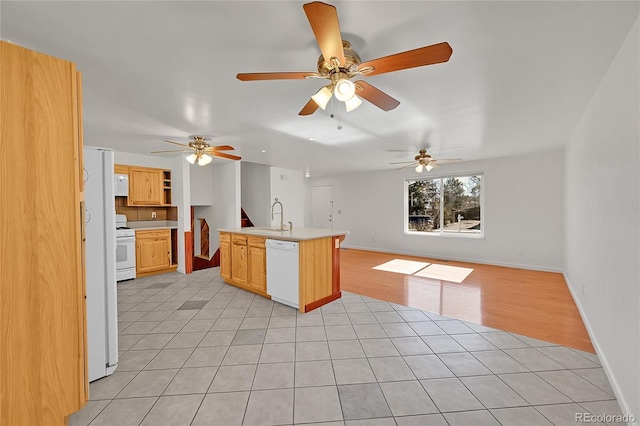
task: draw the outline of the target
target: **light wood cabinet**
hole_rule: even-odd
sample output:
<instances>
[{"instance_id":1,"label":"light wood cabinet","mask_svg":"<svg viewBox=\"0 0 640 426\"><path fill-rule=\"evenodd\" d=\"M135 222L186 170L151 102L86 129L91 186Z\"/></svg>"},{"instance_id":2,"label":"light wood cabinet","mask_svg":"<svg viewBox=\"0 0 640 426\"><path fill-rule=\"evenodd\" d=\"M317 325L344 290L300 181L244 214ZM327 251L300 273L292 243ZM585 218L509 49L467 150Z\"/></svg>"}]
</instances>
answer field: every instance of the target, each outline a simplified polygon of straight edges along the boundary
<instances>
[{"instance_id":1,"label":"light wood cabinet","mask_svg":"<svg viewBox=\"0 0 640 426\"><path fill-rule=\"evenodd\" d=\"M249 291L259 294L265 297L269 297L266 292L266 261L265 238L261 237L248 236L239 234L220 233L220 275L227 282Z\"/></svg>"},{"instance_id":2,"label":"light wood cabinet","mask_svg":"<svg viewBox=\"0 0 640 426\"><path fill-rule=\"evenodd\" d=\"M226 233L220 233L220 275L223 279L230 280L231 278L231 251L230 234Z\"/></svg>"},{"instance_id":3,"label":"light wood cabinet","mask_svg":"<svg viewBox=\"0 0 640 426\"><path fill-rule=\"evenodd\" d=\"M129 194L127 200L127 206L171 206L171 170L128 165L116 164L114 167L114 173L119 174L127 174L129 178Z\"/></svg>"},{"instance_id":4,"label":"light wood cabinet","mask_svg":"<svg viewBox=\"0 0 640 426\"><path fill-rule=\"evenodd\" d=\"M164 229L160 230L136 230L136 275L141 276L150 275L156 273L165 272L176 269L176 266L172 265L172 253L171 233L170 229Z\"/></svg>"},{"instance_id":5,"label":"light wood cabinet","mask_svg":"<svg viewBox=\"0 0 640 426\"><path fill-rule=\"evenodd\" d=\"M2 231L0 251L0 333L2 337L0 357L0 425L65 425L67 416L82 408L88 397L86 354L86 319L84 269L84 209L82 147L81 82L75 64L0 41L0 112L0 227Z\"/></svg>"},{"instance_id":6,"label":"light wood cabinet","mask_svg":"<svg viewBox=\"0 0 640 426\"><path fill-rule=\"evenodd\" d=\"M266 292L266 259L265 238L261 237L256 237L248 236L248 286L261 292Z\"/></svg>"},{"instance_id":7,"label":"light wood cabinet","mask_svg":"<svg viewBox=\"0 0 640 426\"><path fill-rule=\"evenodd\" d=\"M129 188L128 205L135 206L164 205L163 190L163 170L131 166L129 169Z\"/></svg>"},{"instance_id":8,"label":"light wood cabinet","mask_svg":"<svg viewBox=\"0 0 640 426\"><path fill-rule=\"evenodd\" d=\"M128 175L129 173L129 166L127 165L115 164L114 167L114 173L117 174Z\"/></svg>"},{"instance_id":9,"label":"light wood cabinet","mask_svg":"<svg viewBox=\"0 0 640 426\"><path fill-rule=\"evenodd\" d=\"M232 235L231 248L231 262L232 280L236 283L242 285L247 285L248 279L247 241L245 236L237 235Z\"/></svg>"}]
</instances>

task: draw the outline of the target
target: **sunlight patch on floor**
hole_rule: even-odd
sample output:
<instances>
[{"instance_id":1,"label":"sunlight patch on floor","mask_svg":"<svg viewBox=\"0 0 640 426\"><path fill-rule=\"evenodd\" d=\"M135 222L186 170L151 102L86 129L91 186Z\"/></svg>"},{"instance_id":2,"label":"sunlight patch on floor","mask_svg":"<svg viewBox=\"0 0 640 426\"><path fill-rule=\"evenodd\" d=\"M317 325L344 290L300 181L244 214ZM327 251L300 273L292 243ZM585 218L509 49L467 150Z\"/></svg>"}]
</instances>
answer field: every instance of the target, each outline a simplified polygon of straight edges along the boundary
<instances>
[{"instance_id":1,"label":"sunlight patch on floor","mask_svg":"<svg viewBox=\"0 0 640 426\"><path fill-rule=\"evenodd\" d=\"M453 266L427 263L402 259L395 259L373 267L372 269L421 277L458 283L462 283L467 276L473 271L473 269Z\"/></svg>"},{"instance_id":2,"label":"sunlight patch on floor","mask_svg":"<svg viewBox=\"0 0 640 426\"><path fill-rule=\"evenodd\" d=\"M473 269L446 265L433 264L413 274L416 276L447 281L459 283L462 283L467 276L473 271Z\"/></svg>"},{"instance_id":3,"label":"sunlight patch on floor","mask_svg":"<svg viewBox=\"0 0 640 426\"><path fill-rule=\"evenodd\" d=\"M394 259L392 260L372 268L373 269L389 272L399 273L406 274L413 274L429 265L429 263L423 262L413 261L401 259Z\"/></svg>"}]
</instances>

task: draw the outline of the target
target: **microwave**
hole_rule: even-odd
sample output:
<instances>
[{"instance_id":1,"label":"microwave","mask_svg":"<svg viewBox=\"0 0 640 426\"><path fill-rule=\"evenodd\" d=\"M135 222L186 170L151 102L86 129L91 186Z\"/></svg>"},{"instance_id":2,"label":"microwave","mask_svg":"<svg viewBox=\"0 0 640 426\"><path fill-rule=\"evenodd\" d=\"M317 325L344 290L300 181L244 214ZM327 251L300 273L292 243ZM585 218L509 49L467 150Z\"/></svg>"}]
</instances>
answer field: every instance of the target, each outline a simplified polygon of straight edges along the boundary
<instances>
[{"instance_id":1,"label":"microwave","mask_svg":"<svg viewBox=\"0 0 640 426\"><path fill-rule=\"evenodd\" d=\"M129 184L129 179L128 175L124 174L114 174L114 182L115 196L128 196Z\"/></svg>"}]
</instances>

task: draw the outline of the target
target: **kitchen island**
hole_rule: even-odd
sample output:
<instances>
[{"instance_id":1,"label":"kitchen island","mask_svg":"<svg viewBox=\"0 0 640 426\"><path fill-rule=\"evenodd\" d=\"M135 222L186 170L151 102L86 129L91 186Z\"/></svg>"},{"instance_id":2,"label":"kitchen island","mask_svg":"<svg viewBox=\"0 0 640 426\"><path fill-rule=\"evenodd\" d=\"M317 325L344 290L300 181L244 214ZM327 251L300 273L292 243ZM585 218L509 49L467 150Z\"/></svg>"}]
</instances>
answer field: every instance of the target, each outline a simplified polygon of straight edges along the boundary
<instances>
[{"instance_id":1,"label":"kitchen island","mask_svg":"<svg viewBox=\"0 0 640 426\"><path fill-rule=\"evenodd\" d=\"M217 229L220 233L220 275L227 283L269 298L267 278L267 251L265 243L267 239L299 243L298 270L299 299L297 304L300 312L308 312L341 297L340 282L340 243L349 232L318 228L296 228L284 231L267 228L246 227L234 229Z\"/></svg>"}]
</instances>

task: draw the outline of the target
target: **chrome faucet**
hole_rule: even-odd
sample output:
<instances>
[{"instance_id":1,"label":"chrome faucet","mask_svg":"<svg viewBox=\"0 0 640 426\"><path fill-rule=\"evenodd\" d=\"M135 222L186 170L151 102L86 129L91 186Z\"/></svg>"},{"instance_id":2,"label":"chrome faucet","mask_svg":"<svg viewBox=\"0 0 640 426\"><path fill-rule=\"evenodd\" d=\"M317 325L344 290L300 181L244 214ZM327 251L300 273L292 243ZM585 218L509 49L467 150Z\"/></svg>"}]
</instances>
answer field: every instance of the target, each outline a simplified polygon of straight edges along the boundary
<instances>
[{"instance_id":1,"label":"chrome faucet","mask_svg":"<svg viewBox=\"0 0 640 426\"><path fill-rule=\"evenodd\" d=\"M283 207L282 203L278 201L278 198L275 198L275 200L271 207L271 216L273 221L274 215L274 209L277 203L278 204L279 204L281 209L280 210L280 230L284 230L283 217Z\"/></svg>"}]
</instances>

